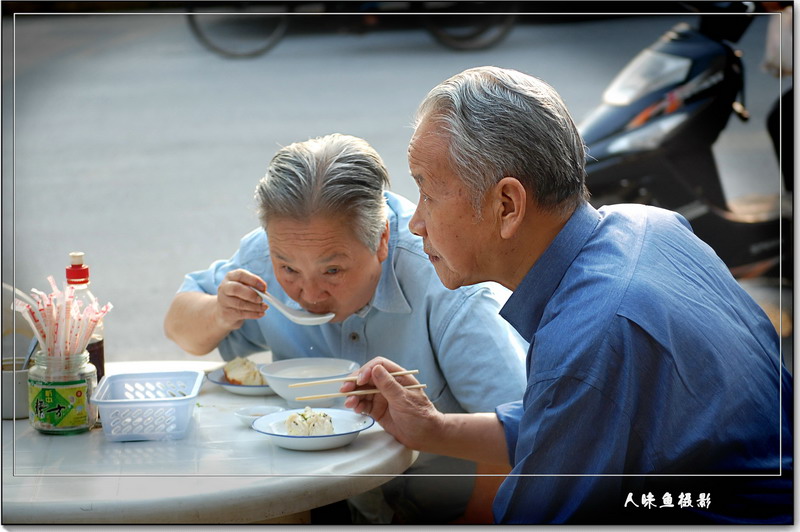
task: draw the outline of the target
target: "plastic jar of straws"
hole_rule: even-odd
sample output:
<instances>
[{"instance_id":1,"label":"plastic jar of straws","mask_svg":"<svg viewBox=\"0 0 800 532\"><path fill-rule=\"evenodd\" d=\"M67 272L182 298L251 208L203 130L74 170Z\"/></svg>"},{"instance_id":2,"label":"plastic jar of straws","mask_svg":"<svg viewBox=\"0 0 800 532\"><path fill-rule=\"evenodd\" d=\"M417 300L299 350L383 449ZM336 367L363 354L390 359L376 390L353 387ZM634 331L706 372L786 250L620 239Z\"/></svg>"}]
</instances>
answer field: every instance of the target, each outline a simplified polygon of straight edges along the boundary
<instances>
[{"instance_id":1,"label":"plastic jar of straws","mask_svg":"<svg viewBox=\"0 0 800 532\"><path fill-rule=\"evenodd\" d=\"M75 286L68 284L64 291L60 291L51 275L48 279L53 291L49 295L34 289L32 293L33 304L15 298L15 310L19 311L32 327L40 347L34 357L34 365L28 372L28 398L30 423L38 431L49 434L73 434L87 431L94 426L98 419L97 407L89 400L98 383L96 367L91 363L87 346L97 325L112 307L110 303L100 307L94 297L87 301L76 298Z\"/></svg>"}]
</instances>

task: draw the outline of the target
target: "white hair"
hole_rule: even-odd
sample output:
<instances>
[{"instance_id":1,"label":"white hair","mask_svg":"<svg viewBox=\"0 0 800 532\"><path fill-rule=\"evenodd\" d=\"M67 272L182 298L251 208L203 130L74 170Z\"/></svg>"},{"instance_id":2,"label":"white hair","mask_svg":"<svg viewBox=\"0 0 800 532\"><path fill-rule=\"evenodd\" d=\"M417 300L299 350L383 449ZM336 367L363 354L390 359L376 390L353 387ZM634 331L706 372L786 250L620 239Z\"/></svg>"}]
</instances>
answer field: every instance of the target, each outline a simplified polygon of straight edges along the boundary
<instances>
[{"instance_id":1,"label":"white hair","mask_svg":"<svg viewBox=\"0 0 800 532\"><path fill-rule=\"evenodd\" d=\"M353 136L338 134L333 134L294 143L279 150L273 158L266 174L259 182L255 194L260 222L265 229L271 219L278 217L305 220L317 215L332 216L346 215L352 219L352 226L355 236L372 251L376 251L385 227L386 217L386 202L383 193L390 183L387 169L378 153L364 140Z\"/></svg>"},{"instance_id":2,"label":"white hair","mask_svg":"<svg viewBox=\"0 0 800 532\"><path fill-rule=\"evenodd\" d=\"M505 176L515 177L530 191L541 207L567 214L588 197L585 181L586 150L579 132L561 98L551 86L535 77L514 70L486 66L469 69L446 80L431 90L418 108L415 121L417 127L426 119L433 121L448 134L450 162L453 169L472 193L473 203L477 210L484 192Z\"/></svg>"}]
</instances>

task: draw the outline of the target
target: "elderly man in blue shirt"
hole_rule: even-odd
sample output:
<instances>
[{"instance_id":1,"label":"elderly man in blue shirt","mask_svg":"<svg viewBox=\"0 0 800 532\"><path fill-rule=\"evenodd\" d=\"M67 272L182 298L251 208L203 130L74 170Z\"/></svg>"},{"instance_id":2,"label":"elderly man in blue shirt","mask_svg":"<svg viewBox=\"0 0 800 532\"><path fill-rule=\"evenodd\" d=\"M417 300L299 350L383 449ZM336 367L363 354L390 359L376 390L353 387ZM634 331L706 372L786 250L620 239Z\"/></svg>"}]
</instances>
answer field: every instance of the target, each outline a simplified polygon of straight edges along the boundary
<instances>
[{"instance_id":1,"label":"elderly man in blue shirt","mask_svg":"<svg viewBox=\"0 0 800 532\"><path fill-rule=\"evenodd\" d=\"M335 134L292 144L278 151L255 192L261 227L244 236L231 259L215 261L208 269L187 274L164 320L167 336L191 354L204 355L216 348L225 360L270 349L273 360L317 356L344 358L363 364L378 354L419 370L436 407L445 412L492 412L497 405L521 398L525 383L524 360L527 343L497 314L510 292L491 282L452 291L443 288L422 248L422 240L407 230L414 204L388 191L389 175L379 155L365 140L346 135ZM436 477L405 476L384 485L385 501L376 492L350 500L370 522L450 522L463 515L475 481L470 476ZM250 287L269 292L289 306L317 313L335 313L333 321L319 326L299 326L266 305ZM408 473L474 475L477 465L467 461L422 455Z\"/></svg>"},{"instance_id":2,"label":"elderly man in blue shirt","mask_svg":"<svg viewBox=\"0 0 800 532\"><path fill-rule=\"evenodd\" d=\"M381 394L347 397L346 406L371 415L403 444L427 452L514 465L498 492L493 506L495 520L504 523L793 523L793 381L782 361L777 333L764 312L741 288L715 253L692 233L687 221L677 213L641 205L606 206L596 211L588 202L584 179L585 150L579 134L560 97L543 81L513 70L483 67L464 71L434 88L422 103L408 152L411 172L420 190L420 202L410 223L411 231L423 237L425 250L444 284L452 289L494 279L514 291L500 313L529 341L527 386L522 400L499 406L494 413L442 414L421 391L401 388L417 381L413 376L394 378L387 373L403 366L381 357L360 368L358 381L341 386L344 392L366 385L380 389Z\"/></svg>"}]
</instances>

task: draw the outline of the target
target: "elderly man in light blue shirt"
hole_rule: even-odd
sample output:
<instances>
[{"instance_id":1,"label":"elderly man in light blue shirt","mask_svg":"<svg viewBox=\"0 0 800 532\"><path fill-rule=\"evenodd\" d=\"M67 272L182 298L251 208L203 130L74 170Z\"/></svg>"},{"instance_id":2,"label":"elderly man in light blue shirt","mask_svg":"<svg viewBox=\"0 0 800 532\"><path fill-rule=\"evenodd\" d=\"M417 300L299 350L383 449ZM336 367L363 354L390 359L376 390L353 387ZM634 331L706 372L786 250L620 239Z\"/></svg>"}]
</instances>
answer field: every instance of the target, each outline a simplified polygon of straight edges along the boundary
<instances>
[{"instance_id":1,"label":"elderly man in light blue shirt","mask_svg":"<svg viewBox=\"0 0 800 532\"><path fill-rule=\"evenodd\" d=\"M450 291L442 285L423 248L422 240L408 231L408 222L416 207L411 202L384 189L389 185L388 174L378 154L363 139L336 134L286 146L277 153L256 191L261 226L244 237L232 258L215 262L206 270L187 274L164 321L167 335L187 351L201 356L217 348L225 360L270 349L274 360L318 356L345 358L363 364L378 354L417 369L435 406L444 412L492 412L499 404L521 399L525 385L524 359L528 344L497 314L510 293L497 284L487 283ZM405 476L384 485L385 500L376 505L376 493L350 500L371 522L447 523L461 516L474 486L472 477L423 477ZM294 324L276 310L269 310L251 288L266 290L293 308L336 315L330 323L311 327ZM408 473L421 474L475 474L475 463L423 454Z\"/></svg>"}]
</instances>

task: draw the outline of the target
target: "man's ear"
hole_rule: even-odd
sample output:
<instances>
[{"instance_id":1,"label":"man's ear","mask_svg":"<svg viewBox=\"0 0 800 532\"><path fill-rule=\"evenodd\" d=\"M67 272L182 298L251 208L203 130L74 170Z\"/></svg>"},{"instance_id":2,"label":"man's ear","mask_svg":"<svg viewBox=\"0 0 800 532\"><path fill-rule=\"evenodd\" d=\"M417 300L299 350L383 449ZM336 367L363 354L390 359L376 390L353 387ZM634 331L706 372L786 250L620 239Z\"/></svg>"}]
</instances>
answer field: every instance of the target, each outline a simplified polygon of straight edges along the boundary
<instances>
[{"instance_id":1,"label":"man's ear","mask_svg":"<svg viewBox=\"0 0 800 532\"><path fill-rule=\"evenodd\" d=\"M525 217L527 205L527 191L521 182L516 177L503 177L495 186L495 197L497 202L500 236L505 239L510 239L516 234L523 222Z\"/></svg>"},{"instance_id":2,"label":"man's ear","mask_svg":"<svg viewBox=\"0 0 800 532\"><path fill-rule=\"evenodd\" d=\"M387 219L385 223L385 227L378 244L377 253L377 258L381 263L387 259L388 255L388 244L390 235L390 231L389 220Z\"/></svg>"}]
</instances>

